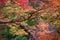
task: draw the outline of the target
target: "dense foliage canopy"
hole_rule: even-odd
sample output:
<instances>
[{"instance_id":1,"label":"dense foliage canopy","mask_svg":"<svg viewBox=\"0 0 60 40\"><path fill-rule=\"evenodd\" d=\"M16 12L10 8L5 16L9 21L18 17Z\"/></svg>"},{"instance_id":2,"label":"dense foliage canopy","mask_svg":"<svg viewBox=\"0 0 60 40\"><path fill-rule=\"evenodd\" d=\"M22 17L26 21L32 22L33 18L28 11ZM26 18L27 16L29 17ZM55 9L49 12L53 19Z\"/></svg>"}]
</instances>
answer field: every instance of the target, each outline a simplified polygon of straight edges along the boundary
<instances>
[{"instance_id":1,"label":"dense foliage canopy","mask_svg":"<svg viewBox=\"0 0 60 40\"><path fill-rule=\"evenodd\" d=\"M51 27L51 25L54 27L55 27L58 33L60 34L60 0L0 0L0 31L1 29L0 35L0 39L3 40L1 39L6 40L28 40L32 38L30 36L32 35L29 35L30 29L31 30L35 29L36 26L39 25L40 28L41 25L45 26L41 28L46 28L44 27L50 24L51 24L50 27ZM23 25L27 27L26 28L29 32L25 32L27 31L21 26L19 25ZM46 22L50 23L46 25L44 24L40 24L38 23L42 23L43 21L45 23ZM54 28L53 28L52 27L50 31L53 29L54 30ZM57 40L60 40L59 36ZM37 33L40 31L36 31ZM48 30L47 32L49 32ZM38 33L37 35L39 35ZM29 29L27 29L27 28L28 28ZM44 30L44 32L45 32L45 31Z\"/></svg>"}]
</instances>

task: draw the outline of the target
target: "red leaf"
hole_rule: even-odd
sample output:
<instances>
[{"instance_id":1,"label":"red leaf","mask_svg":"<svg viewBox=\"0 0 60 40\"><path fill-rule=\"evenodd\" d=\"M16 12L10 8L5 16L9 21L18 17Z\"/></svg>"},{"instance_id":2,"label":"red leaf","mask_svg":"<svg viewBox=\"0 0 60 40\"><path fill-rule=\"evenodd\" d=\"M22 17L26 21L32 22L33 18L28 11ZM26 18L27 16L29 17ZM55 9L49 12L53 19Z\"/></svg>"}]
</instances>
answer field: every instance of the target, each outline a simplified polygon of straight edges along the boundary
<instances>
[{"instance_id":1,"label":"red leaf","mask_svg":"<svg viewBox=\"0 0 60 40\"><path fill-rule=\"evenodd\" d=\"M24 8L30 9L31 8L28 3L28 0L17 0L17 2L19 2L21 7Z\"/></svg>"},{"instance_id":2,"label":"red leaf","mask_svg":"<svg viewBox=\"0 0 60 40\"><path fill-rule=\"evenodd\" d=\"M1 4L5 4L6 2L6 0L1 0L0 3Z\"/></svg>"}]
</instances>

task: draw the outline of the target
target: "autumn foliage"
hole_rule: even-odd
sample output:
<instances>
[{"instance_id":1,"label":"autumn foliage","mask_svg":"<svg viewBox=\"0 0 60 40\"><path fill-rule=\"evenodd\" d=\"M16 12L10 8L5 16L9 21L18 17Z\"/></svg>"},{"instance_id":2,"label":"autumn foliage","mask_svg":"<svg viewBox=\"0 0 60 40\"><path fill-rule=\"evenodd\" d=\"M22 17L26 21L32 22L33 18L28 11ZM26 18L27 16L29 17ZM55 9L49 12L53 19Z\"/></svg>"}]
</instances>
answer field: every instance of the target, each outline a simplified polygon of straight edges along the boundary
<instances>
[{"instance_id":1,"label":"autumn foliage","mask_svg":"<svg viewBox=\"0 0 60 40\"><path fill-rule=\"evenodd\" d=\"M51 4L56 4L54 5L60 6L60 0L48 0Z\"/></svg>"},{"instance_id":2,"label":"autumn foliage","mask_svg":"<svg viewBox=\"0 0 60 40\"><path fill-rule=\"evenodd\" d=\"M60 40L60 0L0 0L0 28L1 32L0 30L0 36L1 40L3 39L4 40L4 39L7 40Z\"/></svg>"},{"instance_id":3,"label":"autumn foliage","mask_svg":"<svg viewBox=\"0 0 60 40\"><path fill-rule=\"evenodd\" d=\"M0 0L0 4L5 4L7 0Z\"/></svg>"}]
</instances>

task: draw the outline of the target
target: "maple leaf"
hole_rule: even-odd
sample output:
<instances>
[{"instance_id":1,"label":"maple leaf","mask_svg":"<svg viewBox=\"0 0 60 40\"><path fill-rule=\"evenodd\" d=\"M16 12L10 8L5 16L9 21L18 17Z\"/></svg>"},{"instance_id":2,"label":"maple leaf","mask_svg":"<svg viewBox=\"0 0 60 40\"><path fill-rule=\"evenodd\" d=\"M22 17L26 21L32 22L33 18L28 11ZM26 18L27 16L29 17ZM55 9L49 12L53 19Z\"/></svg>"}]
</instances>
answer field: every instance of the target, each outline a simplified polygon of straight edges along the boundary
<instances>
[{"instance_id":1,"label":"maple leaf","mask_svg":"<svg viewBox=\"0 0 60 40\"><path fill-rule=\"evenodd\" d=\"M60 0L48 0L51 4L56 4L54 5L60 6Z\"/></svg>"},{"instance_id":2,"label":"maple leaf","mask_svg":"<svg viewBox=\"0 0 60 40\"><path fill-rule=\"evenodd\" d=\"M0 0L0 7L5 5L6 4L6 0Z\"/></svg>"},{"instance_id":3,"label":"maple leaf","mask_svg":"<svg viewBox=\"0 0 60 40\"><path fill-rule=\"evenodd\" d=\"M17 1L20 5L22 8L30 9L30 7L28 3L28 0L23 0L25 1L21 0L17 0Z\"/></svg>"}]
</instances>

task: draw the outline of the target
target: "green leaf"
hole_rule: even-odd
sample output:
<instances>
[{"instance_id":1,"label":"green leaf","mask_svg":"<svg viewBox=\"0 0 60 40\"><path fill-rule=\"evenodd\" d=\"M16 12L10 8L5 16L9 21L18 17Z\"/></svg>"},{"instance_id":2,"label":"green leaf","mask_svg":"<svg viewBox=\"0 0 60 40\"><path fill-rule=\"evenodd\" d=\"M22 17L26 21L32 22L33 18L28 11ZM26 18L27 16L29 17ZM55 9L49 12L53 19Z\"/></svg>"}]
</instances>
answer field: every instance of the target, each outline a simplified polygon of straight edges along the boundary
<instances>
[{"instance_id":1,"label":"green leaf","mask_svg":"<svg viewBox=\"0 0 60 40\"><path fill-rule=\"evenodd\" d=\"M14 7L13 9L16 10L20 10L22 8L18 7Z\"/></svg>"},{"instance_id":2,"label":"green leaf","mask_svg":"<svg viewBox=\"0 0 60 40\"><path fill-rule=\"evenodd\" d=\"M12 21L15 19L16 19L16 14L12 13L10 14L9 15L9 20Z\"/></svg>"},{"instance_id":3,"label":"green leaf","mask_svg":"<svg viewBox=\"0 0 60 40\"><path fill-rule=\"evenodd\" d=\"M39 1L38 1L35 3L34 3L30 0L29 1L30 6L36 9L38 9L40 4L39 5Z\"/></svg>"},{"instance_id":4,"label":"green leaf","mask_svg":"<svg viewBox=\"0 0 60 40\"><path fill-rule=\"evenodd\" d=\"M28 35L20 35L18 36L13 40L29 40Z\"/></svg>"},{"instance_id":5,"label":"green leaf","mask_svg":"<svg viewBox=\"0 0 60 40\"><path fill-rule=\"evenodd\" d=\"M60 8L58 8L57 11L60 12Z\"/></svg>"},{"instance_id":6,"label":"green leaf","mask_svg":"<svg viewBox=\"0 0 60 40\"><path fill-rule=\"evenodd\" d=\"M9 39L9 37L10 39L12 35L9 33L10 27L8 25L2 24L4 25L0 25L0 33L1 37L5 37Z\"/></svg>"},{"instance_id":7,"label":"green leaf","mask_svg":"<svg viewBox=\"0 0 60 40\"><path fill-rule=\"evenodd\" d=\"M36 18L32 19L27 20L26 24L27 23L30 27L31 26L38 23L38 19Z\"/></svg>"},{"instance_id":8,"label":"green leaf","mask_svg":"<svg viewBox=\"0 0 60 40\"><path fill-rule=\"evenodd\" d=\"M8 11L13 9L11 8L13 7L7 6L9 7L4 7L4 10Z\"/></svg>"}]
</instances>

